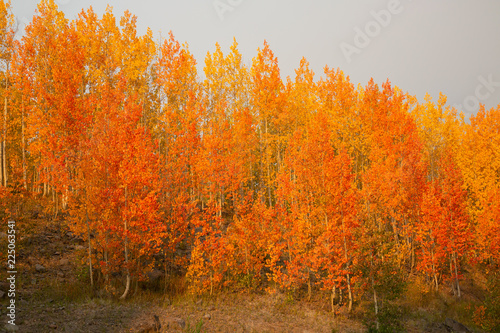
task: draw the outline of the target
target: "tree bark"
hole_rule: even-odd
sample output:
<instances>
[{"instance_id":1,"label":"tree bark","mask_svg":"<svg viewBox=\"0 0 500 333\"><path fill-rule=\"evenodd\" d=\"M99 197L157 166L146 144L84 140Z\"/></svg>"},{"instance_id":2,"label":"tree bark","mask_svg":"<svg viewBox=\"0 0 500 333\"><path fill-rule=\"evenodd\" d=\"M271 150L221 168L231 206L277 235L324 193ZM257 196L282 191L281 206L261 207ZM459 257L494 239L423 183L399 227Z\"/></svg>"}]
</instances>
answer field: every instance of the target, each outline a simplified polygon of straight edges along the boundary
<instances>
[{"instance_id":1,"label":"tree bark","mask_svg":"<svg viewBox=\"0 0 500 333\"><path fill-rule=\"evenodd\" d=\"M348 290L349 301L348 308L348 312L350 312L352 311L353 301L353 296L351 287L350 276L349 274L346 274L346 278Z\"/></svg>"},{"instance_id":2,"label":"tree bark","mask_svg":"<svg viewBox=\"0 0 500 333\"><path fill-rule=\"evenodd\" d=\"M344 223L344 219L342 215L342 225L344 249L346 264L346 269L347 271L348 267L349 260L346 236L345 234L346 230ZM352 311L353 297L351 287L350 276L348 272L346 275L346 279L348 290L349 301L348 310L350 312Z\"/></svg>"},{"instance_id":3,"label":"tree bark","mask_svg":"<svg viewBox=\"0 0 500 333\"><path fill-rule=\"evenodd\" d=\"M125 256L126 274L127 272L126 279L126 288L123 294L120 298L120 299L124 299L127 297L130 287L130 273L128 265L128 236L127 234L128 230L127 219L125 216L124 221L124 225L125 237L124 244ZM125 187L125 215L127 211L127 187Z\"/></svg>"},{"instance_id":4,"label":"tree bark","mask_svg":"<svg viewBox=\"0 0 500 333\"><path fill-rule=\"evenodd\" d=\"M456 257L456 252L453 252L452 254L455 270L455 276L457 291L457 295L460 299L461 296L461 292L458 277L458 273Z\"/></svg>"},{"instance_id":5,"label":"tree bark","mask_svg":"<svg viewBox=\"0 0 500 333\"><path fill-rule=\"evenodd\" d=\"M331 308L332 312L334 315L335 317L334 301L336 297L336 287L334 284L332 288L331 299Z\"/></svg>"},{"instance_id":6,"label":"tree bark","mask_svg":"<svg viewBox=\"0 0 500 333\"><path fill-rule=\"evenodd\" d=\"M24 131L25 133L24 114L24 98L22 101L21 122L21 142L22 148L21 146L22 156L22 161L23 177L23 181L25 190L27 190L28 189L27 184L27 175L26 164L25 143L25 138Z\"/></svg>"},{"instance_id":7,"label":"tree bark","mask_svg":"<svg viewBox=\"0 0 500 333\"><path fill-rule=\"evenodd\" d=\"M5 187L7 186L7 166L6 147L7 125L7 98L5 95L4 100L4 108L3 127L3 131L1 149L2 154L1 159L1 165L2 179L1 185Z\"/></svg>"},{"instance_id":8,"label":"tree bark","mask_svg":"<svg viewBox=\"0 0 500 333\"><path fill-rule=\"evenodd\" d=\"M271 172L270 168L269 153L268 154L267 150L270 149L268 134L268 122L266 117L265 124L265 131L266 149L266 154L267 174L267 185L268 191L269 207L272 207L271 183Z\"/></svg>"},{"instance_id":9,"label":"tree bark","mask_svg":"<svg viewBox=\"0 0 500 333\"><path fill-rule=\"evenodd\" d=\"M86 220L88 235L88 249L89 263L89 267L90 283L92 288L94 287L93 274L91 252L92 249L91 244L91 238L90 225L88 215L87 204L88 200L87 202L86 200L85 205Z\"/></svg>"},{"instance_id":10,"label":"tree bark","mask_svg":"<svg viewBox=\"0 0 500 333\"><path fill-rule=\"evenodd\" d=\"M379 312L378 299L373 276L374 272L373 263L373 255L371 252L370 257L370 279L372 287L373 294L374 308L376 319L376 326L377 332L379 329L379 325L378 314Z\"/></svg>"}]
</instances>

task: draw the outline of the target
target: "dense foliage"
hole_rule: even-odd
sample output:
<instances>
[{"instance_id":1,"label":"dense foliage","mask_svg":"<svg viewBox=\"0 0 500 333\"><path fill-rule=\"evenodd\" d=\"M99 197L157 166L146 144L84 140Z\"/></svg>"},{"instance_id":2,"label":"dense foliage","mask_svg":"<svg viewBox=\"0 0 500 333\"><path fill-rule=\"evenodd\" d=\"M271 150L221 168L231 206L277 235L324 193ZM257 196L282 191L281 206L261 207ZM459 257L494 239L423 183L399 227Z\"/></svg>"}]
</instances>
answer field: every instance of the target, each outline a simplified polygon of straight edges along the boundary
<instances>
[{"instance_id":1,"label":"dense foliage","mask_svg":"<svg viewBox=\"0 0 500 333\"><path fill-rule=\"evenodd\" d=\"M341 71L325 67L324 75L317 81L304 58L294 76L283 83L276 58L266 42L248 67L244 65L235 41L226 55L219 46L206 56L203 79L197 74L196 63L187 46L179 44L172 34L158 45L149 31L141 36L136 33L136 18L127 12L117 21L110 8L99 18L90 7L70 22L51 0L43 0L21 40L14 42L9 4L1 3L0 27L2 71L0 92L4 102L1 123L2 155L0 196L3 219L14 213L21 196L47 203L52 215L65 214L71 228L87 241L91 283L107 286L114 275L127 277L126 297L131 281L141 280L153 269L176 271L187 278L192 293L211 292L226 286L289 290L330 291L332 308L343 296L349 309L358 298L369 294L377 309L381 299L390 299L411 275L421 276L433 290L449 284L458 298L464 268L479 265L497 273L500 262L500 109L481 110L467 121L446 104L446 96L440 96L436 104L429 96L422 102L386 82L379 86L371 80L365 87L353 85Z\"/></svg>"}]
</instances>

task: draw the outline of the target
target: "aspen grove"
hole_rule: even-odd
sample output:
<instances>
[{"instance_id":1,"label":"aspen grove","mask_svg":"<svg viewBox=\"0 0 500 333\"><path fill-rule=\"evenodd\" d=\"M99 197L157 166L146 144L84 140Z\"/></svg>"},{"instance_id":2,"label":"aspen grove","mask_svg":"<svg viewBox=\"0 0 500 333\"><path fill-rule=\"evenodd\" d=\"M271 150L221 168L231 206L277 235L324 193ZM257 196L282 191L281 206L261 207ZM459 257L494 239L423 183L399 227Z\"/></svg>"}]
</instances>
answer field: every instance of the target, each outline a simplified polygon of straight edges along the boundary
<instances>
[{"instance_id":1,"label":"aspen grove","mask_svg":"<svg viewBox=\"0 0 500 333\"><path fill-rule=\"evenodd\" d=\"M244 64L236 42L226 51L217 44L214 52L206 54L202 76L187 44L180 44L171 32L165 40L155 41L151 30L140 36L136 29L136 17L127 12L118 19L109 7L100 18L90 7L69 21L51 0L43 0L22 38L14 39L14 24L9 2L0 1L0 58L2 65L0 94L4 105L1 120L0 213L3 221L20 209L18 205L29 197L43 205L49 218L64 218L70 229L86 242L84 262L92 288L107 288L123 298L154 269L164 272L165 281L174 275L184 277L190 292L214 294L223 289L302 291L307 299L320 294L332 310L341 303L350 311L362 298L371 301L377 309L390 295L391 283L421 278L429 291L450 288L458 299L464 274L475 267L498 273L500 260L500 108L482 109L468 119L446 104L445 95L420 101L388 82L355 86L341 70L326 67L318 80L303 58L293 76L282 81L277 57L265 41L248 66Z\"/></svg>"}]
</instances>

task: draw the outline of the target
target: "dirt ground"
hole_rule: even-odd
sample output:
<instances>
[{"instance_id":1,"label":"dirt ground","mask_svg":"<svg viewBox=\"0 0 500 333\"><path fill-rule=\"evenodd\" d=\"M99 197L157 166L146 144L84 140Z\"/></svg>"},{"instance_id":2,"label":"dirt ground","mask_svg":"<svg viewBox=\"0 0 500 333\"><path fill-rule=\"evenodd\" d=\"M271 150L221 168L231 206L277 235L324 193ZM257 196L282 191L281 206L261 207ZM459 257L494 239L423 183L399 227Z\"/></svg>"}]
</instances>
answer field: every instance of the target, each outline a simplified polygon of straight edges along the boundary
<instances>
[{"instance_id":1,"label":"dirt ground","mask_svg":"<svg viewBox=\"0 0 500 333\"><path fill-rule=\"evenodd\" d=\"M155 304L120 303L95 300L87 301L82 303L62 305L49 300L19 305L22 310L19 316L21 321L19 332L155 332L155 314L158 318L161 326L159 332L346 332L363 332L364 328L358 323L345 320L336 321L329 315L297 305L288 306L286 310L282 308L276 298L269 296L241 296L233 297L227 295L219 296L216 300L196 302L188 301L167 306L162 306Z\"/></svg>"}]
</instances>

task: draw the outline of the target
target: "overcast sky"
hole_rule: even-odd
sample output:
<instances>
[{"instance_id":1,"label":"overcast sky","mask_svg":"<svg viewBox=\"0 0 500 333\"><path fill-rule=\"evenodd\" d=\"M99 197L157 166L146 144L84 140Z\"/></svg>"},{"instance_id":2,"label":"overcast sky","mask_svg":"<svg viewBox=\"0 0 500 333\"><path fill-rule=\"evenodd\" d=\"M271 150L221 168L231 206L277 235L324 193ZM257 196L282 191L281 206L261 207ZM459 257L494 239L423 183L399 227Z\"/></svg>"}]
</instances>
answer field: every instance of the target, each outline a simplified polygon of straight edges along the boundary
<instances>
[{"instance_id":1,"label":"overcast sky","mask_svg":"<svg viewBox=\"0 0 500 333\"><path fill-rule=\"evenodd\" d=\"M496 107L500 102L500 0L494 0L329 0L296 1L292 0L111 0L106 1L88 0L55 0L68 19L74 19L82 9L91 6L101 15L108 4L112 6L115 16L121 16L126 9L138 17L138 31L143 34L149 26L157 36L167 36L170 29L179 42L187 42L198 63L198 68L201 73L206 53L215 49L215 43L219 42L226 54L234 36L239 44L239 49L248 65L266 39L277 57L283 78L292 77L302 57L306 57L317 78L322 75L324 66L339 68L355 83L365 85L372 76L377 84L388 80L422 101L427 91L436 101L440 91L448 96L448 104L460 108L468 116L476 112L478 103L484 103L487 108ZM32 19L38 0L12 0L13 9L22 29Z\"/></svg>"}]
</instances>

